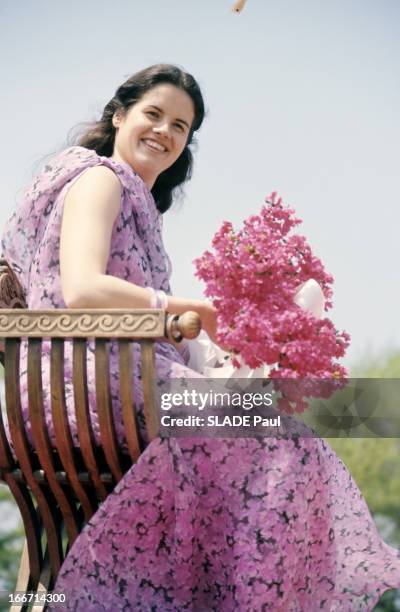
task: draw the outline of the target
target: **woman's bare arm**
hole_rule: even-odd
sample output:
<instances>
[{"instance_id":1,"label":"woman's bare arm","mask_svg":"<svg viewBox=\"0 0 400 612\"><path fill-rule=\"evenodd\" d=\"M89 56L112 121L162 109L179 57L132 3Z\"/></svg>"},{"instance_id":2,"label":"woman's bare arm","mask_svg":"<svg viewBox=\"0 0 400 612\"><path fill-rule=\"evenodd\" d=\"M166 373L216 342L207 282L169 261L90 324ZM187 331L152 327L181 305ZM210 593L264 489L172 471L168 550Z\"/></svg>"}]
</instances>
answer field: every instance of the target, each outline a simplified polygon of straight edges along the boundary
<instances>
[{"instance_id":1,"label":"woman's bare arm","mask_svg":"<svg viewBox=\"0 0 400 612\"><path fill-rule=\"evenodd\" d=\"M60 267L63 298L69 308L150 308L150 296L147 290L134 284L116 277L105 274L110 250L111 235L114 223L120 211L121 187L119 180L113 171L104 166L97 166L87 170L71 187L65 199L60 242ZM188 310L193 310L199 313L204 327L214 336L214 309L207 302L169 296L168 312L180 314Z\"/></svg>"}]
</instances>

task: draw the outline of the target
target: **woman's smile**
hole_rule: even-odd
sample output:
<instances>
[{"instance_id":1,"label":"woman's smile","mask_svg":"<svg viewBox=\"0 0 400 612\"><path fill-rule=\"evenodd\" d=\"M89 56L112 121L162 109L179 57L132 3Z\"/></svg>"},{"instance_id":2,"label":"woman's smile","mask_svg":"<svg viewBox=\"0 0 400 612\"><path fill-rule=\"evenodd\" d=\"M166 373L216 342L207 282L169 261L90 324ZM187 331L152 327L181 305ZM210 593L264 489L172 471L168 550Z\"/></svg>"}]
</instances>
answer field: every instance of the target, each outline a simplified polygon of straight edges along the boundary
<instances>
[{"instance_id":1,"label":"woman's smile","mask_svg":"<svg viewBox=\"0 0 400 612\"><path fill-rule=\"evenodd\" d=\"M147 138L145 138L140 141L142 142L149 148L153 151L164 153L162 152L168 152L168 150L166 146L153 139Z\"/></svg>"}]
</instances>

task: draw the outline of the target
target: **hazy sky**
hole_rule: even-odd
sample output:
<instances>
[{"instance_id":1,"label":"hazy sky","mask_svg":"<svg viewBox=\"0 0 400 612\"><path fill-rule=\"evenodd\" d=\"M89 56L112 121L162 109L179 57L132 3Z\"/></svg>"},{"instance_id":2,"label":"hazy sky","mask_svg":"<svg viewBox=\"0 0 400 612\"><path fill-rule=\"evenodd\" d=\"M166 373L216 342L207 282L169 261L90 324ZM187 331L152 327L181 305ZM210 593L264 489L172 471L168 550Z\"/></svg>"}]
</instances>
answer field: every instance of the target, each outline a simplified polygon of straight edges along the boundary
<instances>
[{"instance_id":1,"label":"hazy sky","mask_svg":"<svg viewBox=\"0 0 400 612\"><path fill-rule=\"evenodd\" d=\"M174 265L173 292L190 297L201 297L202 285L194 278L192 260L207 248L222 219L238 223L261 208L265 195L276 189L304 221L300 229L335 278L334 309L329 313L339 328L348 330L353 340L346 363L389 346L400 348L399 288L400 164L399 160L400 58L400 3L396 0L274 0L248 0L241 15L231 13L232 0L115 0L111 3L99 0L37 1L0 0L1 116L1 228L12 210L22 188L28 184L41 157L64 147L68 131L79 122L96 118L119 84L134 72L156 62L177 63L193 74L203 88L208 114L199 135L194 175L182 204L164 216L165 241Z\"/></svg>"}]
</instances>

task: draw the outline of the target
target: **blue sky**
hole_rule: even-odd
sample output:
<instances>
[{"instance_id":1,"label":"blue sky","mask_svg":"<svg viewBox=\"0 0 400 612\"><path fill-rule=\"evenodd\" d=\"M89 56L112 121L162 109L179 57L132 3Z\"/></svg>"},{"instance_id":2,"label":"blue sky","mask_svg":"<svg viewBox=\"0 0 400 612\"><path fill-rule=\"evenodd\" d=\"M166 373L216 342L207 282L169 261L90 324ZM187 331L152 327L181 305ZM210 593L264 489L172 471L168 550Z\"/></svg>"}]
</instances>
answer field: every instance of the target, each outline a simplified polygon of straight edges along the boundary
<instances>
[{"instance_id":1,"label":"blue sky","mask_svg":"<svg viewBox=\"0 0 400 612\"><path fill-rule=\"evenodd\" d=\"M79 122L96 118L119 84L134 72L157 61L175 63L192 73L202 86L208 113L199 135L193 180L187 185L185 200L164 217L165 241L174 265L173 288L177 295L201 298L202 285L194 278L192 260L204 251L223 219L238 223L259 210L266 195L276 189L304 221L301 230L335 278L333 320L353 336L346 363L389 347L400 348L398 247L400 176L398 144L400 140L400 3L394 0L332 0L324 4L318 0L248 0L241 15L231 13L232 0L174 0L54 1L1 0L0 9L0 55L2 82L0 101L2 146L0 227L4 223L43 155L59 151L65 144L68 131Z\"/></svg>"}]
</instances>

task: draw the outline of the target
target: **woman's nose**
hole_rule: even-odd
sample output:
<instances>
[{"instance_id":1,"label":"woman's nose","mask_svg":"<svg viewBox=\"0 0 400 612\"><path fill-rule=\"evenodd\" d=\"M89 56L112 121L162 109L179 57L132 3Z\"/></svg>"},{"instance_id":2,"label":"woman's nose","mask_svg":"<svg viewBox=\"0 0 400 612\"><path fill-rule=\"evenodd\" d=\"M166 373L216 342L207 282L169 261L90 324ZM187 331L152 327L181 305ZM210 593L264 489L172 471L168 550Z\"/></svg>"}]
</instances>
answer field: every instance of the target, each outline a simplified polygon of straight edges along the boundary
<instances>
[{"instance_id":1,"label":"woman's nose","mask_svg":"<svg viewBox=\"0 0 400 612\"><path fill-rule=\"evenodd\" d=\"M155 132L163 136L168 137L169 137L170 133L170 127L168 123L167 122L163 122L163 123L158 125L153 128Z\"/></svg>"}]
</instances>

